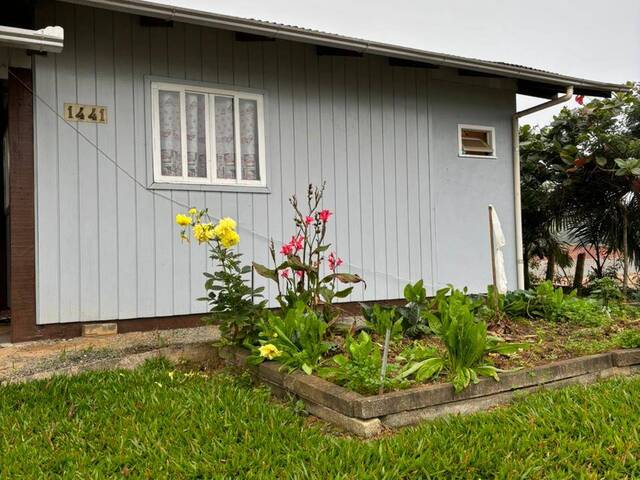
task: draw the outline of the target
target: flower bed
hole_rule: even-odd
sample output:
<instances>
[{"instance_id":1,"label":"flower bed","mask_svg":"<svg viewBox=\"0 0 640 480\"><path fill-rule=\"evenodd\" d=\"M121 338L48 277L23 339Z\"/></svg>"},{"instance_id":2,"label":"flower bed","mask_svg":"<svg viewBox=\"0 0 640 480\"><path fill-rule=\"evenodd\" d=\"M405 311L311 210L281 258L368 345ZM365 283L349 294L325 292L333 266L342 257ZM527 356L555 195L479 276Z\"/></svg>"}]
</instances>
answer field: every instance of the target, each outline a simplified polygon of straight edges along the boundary
<instances>
[{"instance_id":1,"label":"flower bed","mask_svg":"<svg viewBox=\"0 0 640 480\"><path fill-rule=\"evenodd\" d=\"M640 348L640 332L636 321L640 311L622 302L614 284L603 285L593 290L592 298L579 298L574 291L567 295L548 281L531 290L500 294L491 286L485 295L472 295L448 285L430 298L421 280L404 288L405 303L394 308L375 303L362 304L362 321L345 330L339 328L341 312L334 300L349 297L356 287L367 287L361 277L338 270L344 264L325 240L332 212L321 208L323 189L309 186L303 208L294 195L290 201L295 213L292 240L278 247L270 241L271 265L243 266L241 256L232 249L240 241L235 220L224 218L213 224L206 210L191 209L187 215L176 216L183 240L192 237L209 246L217 271L205 274L207 295L204 299L212 306L208 320L220 325L225 344L234 346L232 357L242 365L252 367L257 376L281 393L291 393L305 400L310 411L365 436L385 426L400 426L439 414L482 408L511 399L513 392L594 379L616 373L628 373L630 363L621 365L619 358L635 358L635 354L603 353L622 348ZM249 286L246 276L253 270L276 284L279 308L269 310L261 296L263 289Z\"/></svg>"},{"instance_id":2,"label":"flower bed","mask_svg":"<svg viewBox=\"0 0 640 480\"><path fill-rule=\"evenodd\" d=\"M640 372L640 349L618 350L610 352L554 362L544 365L501 375L500 382L484 379L457 394L451 383L422 385L409 389L385 393L381 395L365 396L334 384L314 375L309 375L299 372L286 373L277 362L262 363L256 366L247 361L249 354L244 348L229 347L221 352L227 363L250 371L259 381L268 386L279 396L293 396L304 401L307 411L354 434L365 437L375 436L386 428L395 428L416 424L422 421L449 414L471 413L509 402L516 396L534 392L542 388L556 388L574 384L585 384L616 375L630 375Z\"/></svg>"}]
</instances>

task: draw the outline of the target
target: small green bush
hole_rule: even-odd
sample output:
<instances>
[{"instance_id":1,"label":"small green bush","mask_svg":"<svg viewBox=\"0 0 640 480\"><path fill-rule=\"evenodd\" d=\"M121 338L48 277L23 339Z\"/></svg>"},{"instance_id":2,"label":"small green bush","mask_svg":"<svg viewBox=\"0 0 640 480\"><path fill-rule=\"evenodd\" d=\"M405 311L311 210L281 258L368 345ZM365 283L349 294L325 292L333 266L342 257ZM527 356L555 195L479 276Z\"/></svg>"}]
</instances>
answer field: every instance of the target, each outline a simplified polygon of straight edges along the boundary
<instances>
[{"instance_id":1,"label":"small green bush","mask_svg":"<svg viewBox=\"0 0 640 480\"><path fill-rule=\"evenodd\" d=\"M427 297L427 293L422 280L418 280L414 285L410 283L405 286L403 293L406 301L406 305L397 309L398 312L402 319L402 325L406 335L411 338L422 337L430 332L425 314L430 309L431 303Z\"/></svg>"},{"instance_id":2,"label":"small green bush","mask_svg":"<svg viewBox=\"0 0 640 480\"><path fill-rule=\"evenodd\" d=\"M333 366L319 368L318 372L322 377L346 387L354 391L366 394L376 394L382 385L386 391L405 387L410 383L406 380L392 377L398 367L392 364L387 365L387 374L383 382L381 382L380 373L382 362L382 356L380 348L366 332L361 332L357 338L347 337L345 345L345 354L336 355L332 358Z\"/></svg>"},{"instance_id":3,"label":"small green bush","mask_svg":"<svg viewBox=\"0 0 640 480\"><path fill-rule=\"evenodd\" d=\"M402 319L398 317L395 307L382 307L376 303L372 307L367 308L363 308L363 314L365 318L367 328L372 331L383 337L386 335L387 330L391 330L391 338L394 340L398 340L402 338L403 334L403 330Z\"/></svg>"},{"instance_id":4,"label":"small green bush","mask_svg":"<svg viewBox=\"0 0 640 480\"><path fill-rule=\"evenodd\" d=\"M520 290L507 293L504 298L504 310L510 317L521 317L533 319L543 319L554 322L570 322L577 325L590 326L599 326L611 321L607 311L600 303L592 299L578 298L575 291L565 295L561 287L555 288L549 280L530 290Z\"/></svg>"},{"instance_id":5,"label":"small green bush","mask_svg":"<svg viewBox=\"0 0 640 480\"><path fill-rule=\"evenodd\" d=\"M590 297L600 302L603 306L608 307L613 302L617 302L621 300L623 296L619 283L615 278L604 277L592 281L590 285Z\"/></svg>"},{"instance_id":6,"label":"small green bush","mask_svg":"<svg viewBox=\"0 0 640 480\"><path fill-rule=\"evenodd\" d=\"M307 374L311 374L317 367L322 357L329 350L329 344L323 340L328 325L316 314L314 310L303 302L298 302L281 316L268 312L265 319L258 322L259 338L260 347L249 346L252 350L252 355L247 359L250 364L258 364L267 359L276 359L290 370L301 369Z\"/></svg>"}]
</instances>

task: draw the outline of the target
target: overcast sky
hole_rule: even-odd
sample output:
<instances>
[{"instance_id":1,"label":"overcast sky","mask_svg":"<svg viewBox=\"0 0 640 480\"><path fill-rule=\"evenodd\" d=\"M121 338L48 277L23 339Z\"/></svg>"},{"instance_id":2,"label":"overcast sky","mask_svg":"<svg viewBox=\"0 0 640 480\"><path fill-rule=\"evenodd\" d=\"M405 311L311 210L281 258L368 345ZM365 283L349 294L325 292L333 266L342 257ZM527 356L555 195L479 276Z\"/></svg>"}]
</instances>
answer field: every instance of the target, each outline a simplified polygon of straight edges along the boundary
<instances>
[{"instance_id":1,"label":"overcast sky","mask_svg":"<svg viewBox=\"0 0 640 480\"><path fill-rule=\"evenodd\" d=\"M640 80L640 0L483 0L260 0L165 0L163 3L249 18L279 22L377 41L444 53L515 63L588 79L622 83L628 80ZM545 123L552 117L548 112L524 118L529 123ZM520 97L518 103L519 109L540 103L540 99Z\"/></svg>"}]
</instances>

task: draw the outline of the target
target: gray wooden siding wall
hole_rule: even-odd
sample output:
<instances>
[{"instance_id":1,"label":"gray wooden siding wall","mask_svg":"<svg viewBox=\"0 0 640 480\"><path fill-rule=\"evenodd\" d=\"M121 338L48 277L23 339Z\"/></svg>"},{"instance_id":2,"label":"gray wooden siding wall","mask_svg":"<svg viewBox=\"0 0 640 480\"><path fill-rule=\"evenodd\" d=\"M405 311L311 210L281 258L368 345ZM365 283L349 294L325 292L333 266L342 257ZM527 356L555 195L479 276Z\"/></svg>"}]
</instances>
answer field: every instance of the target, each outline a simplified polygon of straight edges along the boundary
<instances>
[{"instance_id":1,"label":"gray wooden siding wall","mask_svg":"<svg viewBox=\"0 0 640 480\"><path fill-rule=\"evenodd\" d=\"M232 32L176 23L173 28L141 28L136 16L51 1L41 6L38 23L65 27L65 49L60 55L35 56L36 114L37 278L38 320L40 324L172 315L202 312L206 306L194 300L201 295L207 256L203 246L181 244L173 217L184 209L171 201L208 209L216 216L232 216L239 221L240 249L247 259L268 263L267 238L284 241L293 233L288 196L295 191L303 199L307 183L328 180L324 206L334 211L330 239L347 269L367 279L367 290L358 290L349 300L399 298L405 283L423 278L429 286L439 287L449 282L481 291L490 280L486 209L488 202L497 206L510 245L505 254L510 284L515 285L509 116L514 107L514 90L497 81L464 79L447 72L389 66L383 57L352 58L317 56L314 47L287 41L237 43ZM156 195L136 185L125 172L147 185L147 165L145 75L160 76L264 89L266 93L267 174L271 194L163 191ZM497 128L498 160L457 158L457 123L486 124ZM110 114L108 125L75 124L78 134L44 104L61 113L65 102L106 105ZM124 172L104 157L113 159Z\"/></svg>"}]
</instances>

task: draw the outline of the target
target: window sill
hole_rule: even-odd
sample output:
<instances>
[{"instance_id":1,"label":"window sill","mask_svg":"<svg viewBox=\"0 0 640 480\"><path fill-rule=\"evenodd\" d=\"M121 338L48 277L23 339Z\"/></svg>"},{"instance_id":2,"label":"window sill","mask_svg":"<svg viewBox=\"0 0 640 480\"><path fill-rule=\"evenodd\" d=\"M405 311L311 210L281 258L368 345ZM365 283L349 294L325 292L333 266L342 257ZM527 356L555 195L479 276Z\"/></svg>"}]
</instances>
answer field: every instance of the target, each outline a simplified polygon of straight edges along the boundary
<instances>
[{"instance_id":1,"label":"window sill","mask_svg":"<svg viewBox=\"0 0 640 480\"><path fill-rule=\"evenodd\" d=\"M196 192L217 192L240 193L271 194L270 189L266 186L231 185L200 184L178 183L164 183L154 182L148 186L148 189L155 190L193 191Z\"/></svg>"},{"instance_id":2,"label":"window sill","mask_svg":"<svg viewBox=\"0 0 640 480\"><path fill-rule=\"evenodd\" d=\"M477 155L465 154L458 154L458 157L461 158L470 158L489 159L497 159L497 156L493 155L494 156Z\"/></svg>"}]
</instances>

